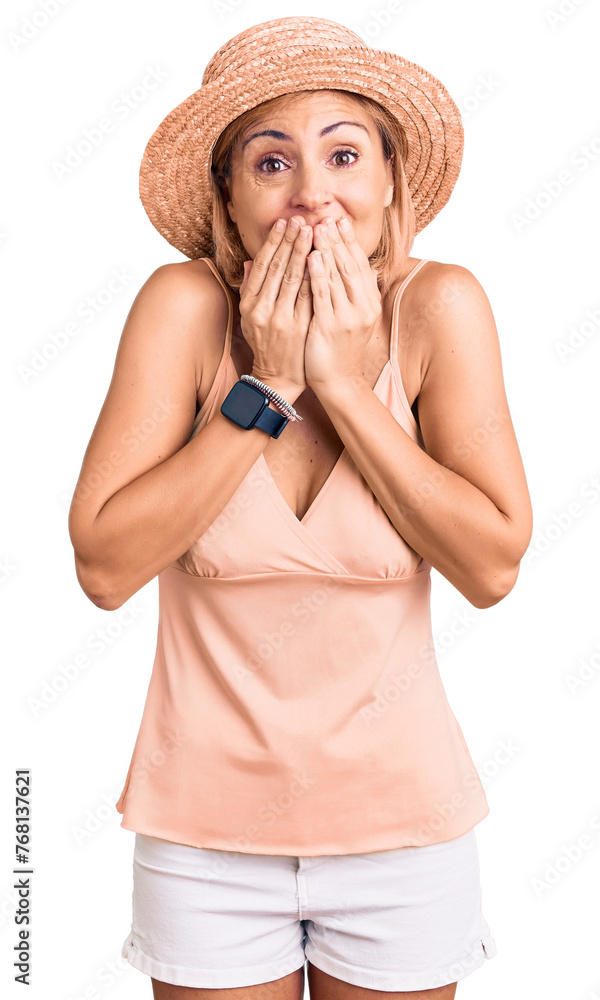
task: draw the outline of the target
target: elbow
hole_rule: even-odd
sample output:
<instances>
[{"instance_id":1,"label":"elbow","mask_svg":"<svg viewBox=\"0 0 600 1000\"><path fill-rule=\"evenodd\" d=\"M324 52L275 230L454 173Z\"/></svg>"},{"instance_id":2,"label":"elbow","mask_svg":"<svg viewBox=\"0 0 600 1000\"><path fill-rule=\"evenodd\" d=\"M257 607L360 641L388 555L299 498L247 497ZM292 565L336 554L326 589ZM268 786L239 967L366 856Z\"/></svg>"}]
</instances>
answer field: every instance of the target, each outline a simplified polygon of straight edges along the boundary
<instances>
[{"instance_id":1,"label":"elbow","mask_svg":"<svg viewBox=\"0 0 600 1000\"><path fill-rule=\"evenodd\" d=\"M515 585L519 574L520 563L517 564L502 572L496 571L491 579L489 578L479 587L477 593L468 597L471 604L478 609L487 609L497 604L501 601L511 592Z\"/></svg>"},{"instance_id":2,"label":"elbow","mask_svg":"<svg viewBox=\"0 0 600 1000\"><path fill-rule=\"evenodd\" d=\"M90 600L99 608L106 611L115 611L125 604L126 599L117 599L115 595L104 593L98 594L87 594Z\"/></svg>"},{"instance_id":3,"label":"elbow","mask_svg":"<svg viewBox=\"0 0 600 1000\"><path fill-rule=\"evenodd\" d=\"M88 564L84 564L76 555L75 560L76 575L81 588L90 601L97 607L106 611L115 611L125 603L126 598L122 599L108 586L106 580L101 580L98 573Z\"/></svg>"},{"instance_id":4,"label":"elbow","mask_svg":"<svg viewBox=\"0 0 600 1000\"><path fill-rule=\"evenodd\" d=\"M124 596L115 593L114 581L107 574L106 566L102 564L98 548L90 539L90 534L86 526L82 526L76 516L73 505L69 514L68 530L74 553L75 571L78 582L85 595L96 607L106 611L114 611L121 607L130 595Z\"/></svg>"},{"instance_id":5,"label":"elbow","mask_svg":"<svg viewBox=\"0 0 600 1000\"><path fill-rule=\"evenodd\" d=\"M480 584L476 601L469 598L476 608L483 609L496 605L512 591L517 581L520 569L521 560L527 549L532 533L531 516L523 526L521 536L517 539L513 538L511 543L503 546L502 553L498 555L498 562L491 575L488 570Z\"/></svg>"}]
</instances>

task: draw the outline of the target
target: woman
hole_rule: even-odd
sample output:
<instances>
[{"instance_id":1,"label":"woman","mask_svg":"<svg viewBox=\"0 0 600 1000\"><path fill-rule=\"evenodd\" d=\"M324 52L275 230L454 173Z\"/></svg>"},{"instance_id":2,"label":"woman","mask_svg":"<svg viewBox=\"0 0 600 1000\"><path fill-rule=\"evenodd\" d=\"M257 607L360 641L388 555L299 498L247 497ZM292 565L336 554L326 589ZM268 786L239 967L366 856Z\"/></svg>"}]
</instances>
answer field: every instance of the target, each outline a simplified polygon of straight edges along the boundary
<instances>
[{"instance_id":1,"label":"woman","mask_svg":"<svg viewBox=\"0 0 600 1000\"><path fill-rule=\"evenodd\" d=\"M474 828L489 812L483 787L443 688L435 657L429 606L431 565L479 609L491 606L512 590L532 531L529 496L504 392L498 340L489 304L479 282L464 267L408 257L414 237L447 202L460 168L463 136L458 109L439 81L396 55L369 49L345 26L318 18L290 17L252 27L224 45L208 64L201 89L167 116L148 143L141 169L140 196L155 227L191 260L158 268L141 289L125 325L107 398L86 453L70 516L78 579L95 605L114 610L158 574L160 605L158 645L143 716L121 799L122 827L136 832L132 928L122 954L150 977L157 1000L193 997L301 998L306 956L311 998L454 997L457 983L496 952L482 911Z\"/></svg>"}]
</instances>

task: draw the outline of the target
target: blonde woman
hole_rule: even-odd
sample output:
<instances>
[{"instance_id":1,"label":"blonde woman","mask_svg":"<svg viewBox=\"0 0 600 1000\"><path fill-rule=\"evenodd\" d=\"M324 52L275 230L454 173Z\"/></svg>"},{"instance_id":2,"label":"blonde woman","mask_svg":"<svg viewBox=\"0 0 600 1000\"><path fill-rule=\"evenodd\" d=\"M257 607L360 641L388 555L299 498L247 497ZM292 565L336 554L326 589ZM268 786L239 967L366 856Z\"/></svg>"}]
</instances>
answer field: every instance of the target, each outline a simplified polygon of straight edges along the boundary
<instances>
[{"instance_id":1,"label":"blonde woman","mask_svg":"<svg viewBox=\"0 0 600 1000\"><path fill-rule=\"evenodd\" d=\"M531 534L530 499L505 395L498 338L488 300L476 277L462 266L409 256L414 238L448 201L460 168L464 136L457 107L438 79L400 56L368 48L345 26L319 18L289 17L254 26L227 42L209 62L200 89L174 109L151 136L142 161L139 192L152 223L189 260L157 268L139 292L124 328L108 393L86 453L69 518L80 586L98 607L115 610L158 575L160 607L156 655L141 724L117 810L135 836L132 925L122 950L131 965L151 977L155 1000L208 997L301 1000L306 962L312 1000L425 997L452 1000L458 983L497 952L482 910L474 827L490 812L484 790L443 687L435 657L429 602L432 565L477 608L491 607L512 590ZM133 427L145 428L134 449L124 445Z\"/></svg>"}]
</instances>

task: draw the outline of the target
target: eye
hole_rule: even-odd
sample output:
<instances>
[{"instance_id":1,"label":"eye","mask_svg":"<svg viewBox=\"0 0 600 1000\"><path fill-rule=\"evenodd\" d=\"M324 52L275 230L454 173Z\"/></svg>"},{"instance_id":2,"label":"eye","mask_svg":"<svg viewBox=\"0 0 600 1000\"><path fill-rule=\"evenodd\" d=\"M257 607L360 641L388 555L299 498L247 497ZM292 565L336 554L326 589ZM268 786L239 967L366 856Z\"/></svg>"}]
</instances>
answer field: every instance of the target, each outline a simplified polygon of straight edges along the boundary
<instances>
[{"instance_id":1,"label":"eye","mask_svg":"<svg viewBox=\"0 0 600 1000\"><path fill-rule=\"evenodd\" d=\"M265 164L272 162L283 162L282 158L275 156L269 156L265 157L257 163L257 169L259 169ZM280 170L265 170L260 172L270 173L281 172Z\"/></svg>"},{"instance_id":2,"label":"eye","mask_svg":"<svg viewBox=\"0 0 600 1000\"><path fill-rule=\"evenodd\" d=\"M359 154L350 149L340 149L333 154L334 158L340 156L344 156L348 155L348 154L357 158ZM351 162L346 164L340 164L340 166L351 166Z\"/></svg>"},{"instance_id":3,"label":"eye","mask_svg":"<svg viewBox=\"0 0 600 1000\"><path fill-rule=\"evenodd\" d=\"M275 170L267 169L260 169L268 163L283 163L284 159L278 155L269 155L262 158L256 165L257 169L264 173L274 173L283 172L279 168ZM353 150L348 148L343 148L335 151L332 155L333 159L340 156L345 156L349 155L358 158L359 154ZM353 161L349 163L338 163L337 165L343 168L351 166Z\"/></svg>"}]
</instances>

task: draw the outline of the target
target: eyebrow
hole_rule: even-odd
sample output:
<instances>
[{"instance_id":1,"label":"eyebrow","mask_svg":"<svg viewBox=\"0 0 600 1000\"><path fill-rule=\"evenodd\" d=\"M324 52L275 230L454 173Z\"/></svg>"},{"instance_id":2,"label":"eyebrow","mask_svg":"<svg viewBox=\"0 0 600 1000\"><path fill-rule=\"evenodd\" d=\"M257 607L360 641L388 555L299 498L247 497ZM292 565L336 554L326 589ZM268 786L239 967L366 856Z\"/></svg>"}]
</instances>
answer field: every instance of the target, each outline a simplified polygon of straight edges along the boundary
<instances>
[{"instance_id":1,"label":"eyebrow","mask_svg":"<svg viewBox=\"0 0 600 1000\"><path fill-rule=\"evenodd\" d=\"M293 137L283 132L273 129L266 129L266 130L254 133L244 140L241 147L242 152L247 144L254 139L259 137L266 136L282 141L293 141ZM320 139L342 125L353 125L362 128L369 135L369 130L364 124L354 121L339 121L324 128L317 134Z\"/></svg>"}]
</instances>

